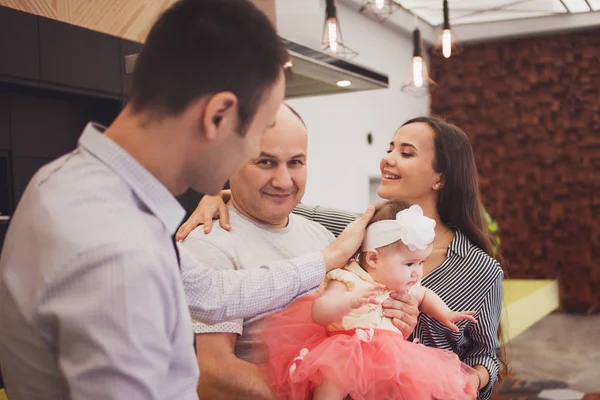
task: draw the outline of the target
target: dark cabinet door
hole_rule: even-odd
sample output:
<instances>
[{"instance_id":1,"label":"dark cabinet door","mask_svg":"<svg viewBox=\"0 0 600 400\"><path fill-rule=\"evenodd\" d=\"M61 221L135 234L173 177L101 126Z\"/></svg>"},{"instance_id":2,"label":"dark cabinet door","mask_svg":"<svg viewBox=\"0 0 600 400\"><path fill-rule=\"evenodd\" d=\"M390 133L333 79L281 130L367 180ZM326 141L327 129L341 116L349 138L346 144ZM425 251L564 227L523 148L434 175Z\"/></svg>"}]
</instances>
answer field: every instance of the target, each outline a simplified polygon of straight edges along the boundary
<instances>
[{"instance_id":1,"label":"dark cabinet door","mask_svg":"<svg viewBox=\"0 0 600 400\"><path fill-rule=\"evenodd\" d=\"M16 203L17 205L23 193L29 182L36 172L44 165L53 160L49 159L20 157L13 157L13 164L14 190L15 205Z\"/></svg>"},{"instance_id":2,"label":"dark cabinet door","mask_svg":"<svg viewBox=\"0 0 600 400\"><path fill-rule=\"evenodd\" d=\"M62 85L119 95L121 91L121 72L119 60L119 38L68 24L40 17L39 20L40 40L41 68L42 81Z\"/></svg>"},{"instance_id":3,"label":"dark cabinet door","mask_svg":"<svg viewBox=\"0 0 600 400\"><path fill-rule=\"evenodd\" d=\"M8 101L7 96L2 93L1 94L2 88L0 85L0 150L6 150L10 149L9 114Z\"/></svg>"},{"instance_id":4,"label":"dark cabinet door","mask_svg":"<svg viewBox=\"0 0 600 400\"><path fill-rule=\"evenodd\" d=\"M74 149L77 141L77 133L70 131L69 113L70 109L69 101L65 99L31 95L12 94L10 102L11 118L12 148L14 157L30 157L55 158Z\"/></svg>"},{"instance_id":5,"label":"dark cabinet door","mask_svg":"<svg viewBox=\"0 0 600 400\"><path fill-rule=\"evenodd\" d=\"M38 21L38 17L33 15L8 8L0 6L0 75L34 80L38 80L40 76Z\"/></svg>"}]
</instances>

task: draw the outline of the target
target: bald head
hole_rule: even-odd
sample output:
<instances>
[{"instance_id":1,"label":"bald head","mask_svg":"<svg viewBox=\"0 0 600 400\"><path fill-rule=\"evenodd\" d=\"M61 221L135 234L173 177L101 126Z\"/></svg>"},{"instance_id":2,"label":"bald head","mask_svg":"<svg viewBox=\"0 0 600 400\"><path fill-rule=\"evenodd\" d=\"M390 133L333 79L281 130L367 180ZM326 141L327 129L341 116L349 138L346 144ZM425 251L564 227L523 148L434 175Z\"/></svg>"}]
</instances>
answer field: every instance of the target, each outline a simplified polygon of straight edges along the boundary
<instances>
[{"instance_id":1,"label":"bald head","mask_svg":"<svg viewBox=\"0 0 600 400\"><path fill-rule=\"evenodd\" d=\"M307 172L306 165L308 136L304 123L298 114L287 105L282 104L277 113L275 125L266 131L261 140L259 157L252 159L247 163L231 178L230 183L234 206L243 213L261 222L275 226L287 224L287 218L294 208L301 200L305 192Z\"/></svg>"}]
</instances>

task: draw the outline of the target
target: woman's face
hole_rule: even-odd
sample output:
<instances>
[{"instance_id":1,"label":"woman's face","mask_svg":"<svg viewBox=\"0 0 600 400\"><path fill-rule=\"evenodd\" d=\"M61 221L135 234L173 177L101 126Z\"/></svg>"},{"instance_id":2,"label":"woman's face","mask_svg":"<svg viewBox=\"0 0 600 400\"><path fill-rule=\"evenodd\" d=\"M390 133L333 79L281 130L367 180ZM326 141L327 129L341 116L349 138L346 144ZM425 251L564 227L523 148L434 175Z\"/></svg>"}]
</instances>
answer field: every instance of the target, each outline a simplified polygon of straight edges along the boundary
<instances>
[{"instance_id":1,"label":"woman's face","mask_svg":"<svg viewBox=\"0 0 600 400\"><path fill-rule=\"evenodd\" d=\"M382 158L380 165L382 180L377 192L379 196L388 200L405 201L411 204L419 204L424 200L435 195L434 187L440 182L441 174L433 171L433 164L435 156L434 131L425 123L418 122L403 126L397 131L393 140L390 144L387 155Z\"/></svg>"}]
</instances>

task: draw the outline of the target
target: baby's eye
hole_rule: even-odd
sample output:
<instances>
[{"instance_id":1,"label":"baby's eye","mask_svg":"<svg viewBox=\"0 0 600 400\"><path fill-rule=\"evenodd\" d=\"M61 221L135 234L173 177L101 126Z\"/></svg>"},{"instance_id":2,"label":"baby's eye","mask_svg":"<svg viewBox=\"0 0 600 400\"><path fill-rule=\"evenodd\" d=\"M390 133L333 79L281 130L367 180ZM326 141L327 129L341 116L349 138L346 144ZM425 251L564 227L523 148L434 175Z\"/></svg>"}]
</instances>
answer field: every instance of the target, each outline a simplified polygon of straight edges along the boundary
<instances>
[{"instance_id":1,"label":"baby's eye","mask_svg":"<svg viewBox=\"0 0 600 400\"><path fill-rule=\"evenodd\" d=\"M408 267L412 267L415 263L411 262L406 264Z\"/></svg>"}]
</instances>

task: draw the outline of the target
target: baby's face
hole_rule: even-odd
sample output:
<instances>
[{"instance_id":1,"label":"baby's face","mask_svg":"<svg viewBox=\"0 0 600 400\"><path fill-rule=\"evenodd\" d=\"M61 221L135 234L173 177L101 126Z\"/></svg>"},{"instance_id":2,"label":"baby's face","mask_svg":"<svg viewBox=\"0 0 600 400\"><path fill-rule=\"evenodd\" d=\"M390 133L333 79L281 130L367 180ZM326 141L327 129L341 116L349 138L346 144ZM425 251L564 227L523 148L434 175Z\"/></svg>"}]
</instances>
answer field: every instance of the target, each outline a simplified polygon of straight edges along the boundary
<instances>
[{"instance_id":1,"label":"baby's face","mask_svg":"<svg viewBox=\"0 0 600 400\"><path fill-rule=\"evenodd\" d=\"M416 283L420 281L423 275L423 263L432 251L432 244L423 250L410 251L404 244L396 247L387 249L381 254L378 262L377 277L374 277L378 282L386 285L388 290L400 292L408 292Z\"/></svg>"}]
</instances>

